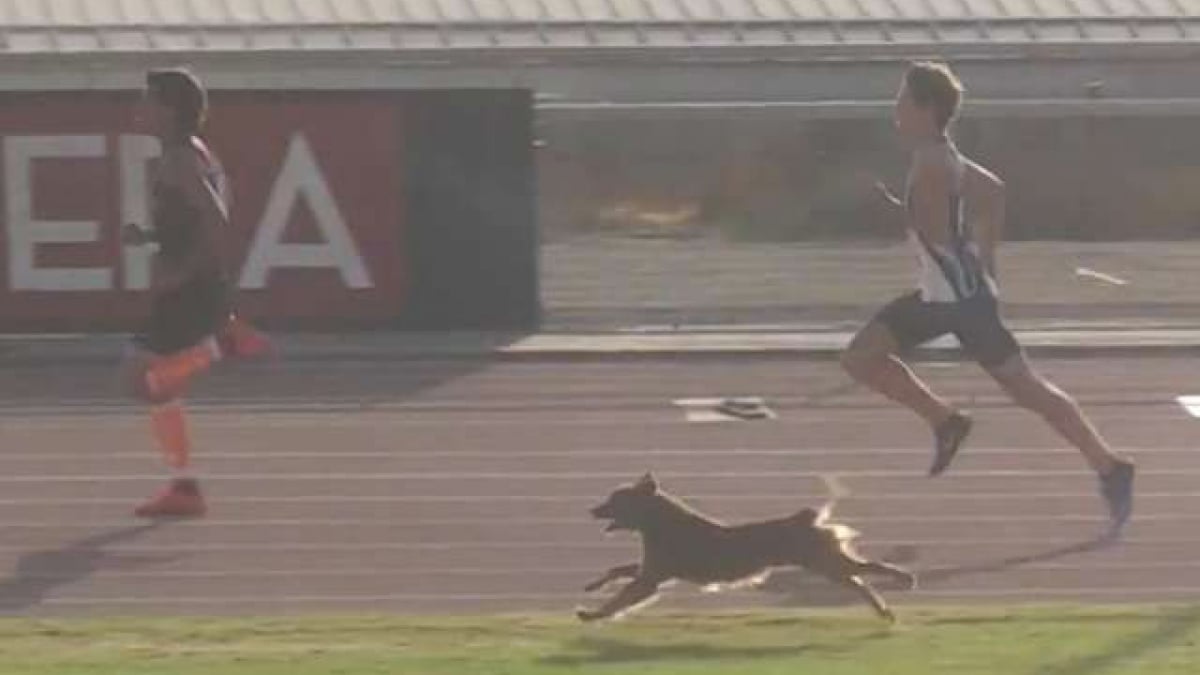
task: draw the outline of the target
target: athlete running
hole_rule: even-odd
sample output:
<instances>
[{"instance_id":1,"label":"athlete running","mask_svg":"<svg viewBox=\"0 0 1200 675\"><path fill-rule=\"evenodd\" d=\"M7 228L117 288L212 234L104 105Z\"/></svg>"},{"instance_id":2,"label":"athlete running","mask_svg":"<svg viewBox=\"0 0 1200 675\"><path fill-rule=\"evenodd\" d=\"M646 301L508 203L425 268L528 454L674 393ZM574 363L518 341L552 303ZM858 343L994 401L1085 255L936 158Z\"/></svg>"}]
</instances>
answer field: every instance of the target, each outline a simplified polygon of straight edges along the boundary
<instances>
[{"instance_id":1,"label":"athlete running","mask_svg":"<svg viewBox=\"0 0 1200 675\"><path fill-rule=\"evenodd\" d=\"M270 352L270 341L234 314L230 291L221 260L221 238L228 221L226 180L220 163L201 138L207 110L207 94L197 78L184 69L150 70L139 118L161 139L162 153L154 173L152 228L126 224L121 237L127 245L157 244L152 285L152 309L142 332L134 338L123 367L123 379L131 394L150 405L153 434L173 475L166 488L134 510L139 517L197 517L205 514L206 505L190 463L191 446L182 399L190 380L224 357L256 357Z\"/></svg>"},{"instance_id":2,"label":"athlete running","mask_svg":"<svg viewBox=\"0 0 1200 675\"><path fill-rule=\"evenodd\" d=\"M905 74L895 103L895 126L913 153L903 200L879 183L875 186L901 222L920 264L917 288L886 305L857 334L842 357L842 366L855 380L914 411L930 425L935 437L935 452L929 474L936 477L946 469L971 430L971 417L931 391L899 357L905 351L948 333L956 336L967 354L979 363L1016 404L1038 414L1059 434L1079 450L1099 478L1101 495L1107 503L1114 534L1131 517L1134 463L1115 454L1080 409L1075 400L1033 369L999 315L995 249L1004 217L1004 184L995 174L960 153L948 131L961 105L962 84L946 65L923 62L911 65Z\"/></svg>"}]
</instances>

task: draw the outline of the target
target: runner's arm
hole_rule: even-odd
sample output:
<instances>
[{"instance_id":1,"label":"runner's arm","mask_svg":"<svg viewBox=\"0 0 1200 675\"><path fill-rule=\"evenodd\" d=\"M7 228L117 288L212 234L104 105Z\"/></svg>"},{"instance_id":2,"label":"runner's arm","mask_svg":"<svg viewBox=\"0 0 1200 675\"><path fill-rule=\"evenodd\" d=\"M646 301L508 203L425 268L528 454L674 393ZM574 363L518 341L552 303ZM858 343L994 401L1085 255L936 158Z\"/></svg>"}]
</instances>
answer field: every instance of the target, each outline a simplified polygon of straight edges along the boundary
<instances>
[{"instance_id":1,"label":"runner's arm","mask_svg":"<svg viewBox=\"0 0 1200 675\"><path fill-rule=\"evenodd\" d=\"M219 237L222 225L226 222L226 212L224 204L205 178L198 158L190 152L173 155L169 158L164 156L163 169L169 182L180 189L188 205L195 209L198 217L195 223L196 230L193 243L184 259L169 269L162 270L161 285L168 288L177 286L207 265L211 265L218 259L220 250Z\"/></svg>"},{"instance_id":2,"label":"runner's arm","mask_svg":"<svg viewBox=\"0 0 1200 675\"><path fill-rule=\"evenodd\" d=\"M1001 239L1005 221L1006 198L1004 182L996 175L973 161L967 161L967 191L978 206L972 209L974 216L972 225L975 229L975 238L979 246L981 259L989 275L996 279L997 273L995 258L997 245Z\"/></svg>"}]
</instances>

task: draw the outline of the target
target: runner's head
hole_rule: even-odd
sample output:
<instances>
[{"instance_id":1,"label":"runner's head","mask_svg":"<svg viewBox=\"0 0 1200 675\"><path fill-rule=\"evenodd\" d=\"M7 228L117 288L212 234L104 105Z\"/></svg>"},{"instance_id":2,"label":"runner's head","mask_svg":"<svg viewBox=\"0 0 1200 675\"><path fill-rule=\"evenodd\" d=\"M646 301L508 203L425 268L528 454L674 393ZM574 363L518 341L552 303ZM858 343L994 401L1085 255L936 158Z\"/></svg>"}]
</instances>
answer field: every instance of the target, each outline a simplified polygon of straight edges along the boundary
<instances>
[{"instance_id":1,"label":"runner's head","mask_svg":"<svg viewBox=\"0 0 1200 675\"><path fill-rule=\"evenodd\" d=\"M186 138L200 133L204 124L207 112L207 95L198 78L184 68L150 70L146 76L145 105L146 110L145 117L155 133L164 138Z\"/></svg>"},{"instance_id":2,"label":"runner's head","mask_svg":"<svg viewBox=\"0 0 1200 675\"><path fill-rule=\"evenodd\" d=\"M957 115L964 90L960 80L945 64L929 62L917 62L911 64L905 74L897 97L895 109L895 124L902 136L916 138L944 136L949 125Z\"/></svg>"}]
</instances>

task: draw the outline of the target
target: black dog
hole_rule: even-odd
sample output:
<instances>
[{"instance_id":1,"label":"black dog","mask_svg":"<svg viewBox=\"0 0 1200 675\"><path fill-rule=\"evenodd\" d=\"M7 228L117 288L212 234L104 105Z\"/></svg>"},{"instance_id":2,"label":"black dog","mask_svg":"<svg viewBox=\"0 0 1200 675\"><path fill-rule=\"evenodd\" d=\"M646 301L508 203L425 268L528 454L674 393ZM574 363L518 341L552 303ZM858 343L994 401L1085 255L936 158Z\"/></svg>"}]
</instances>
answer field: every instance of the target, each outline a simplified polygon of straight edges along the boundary
<instances>
[{"instance_id":1,"label":"black dog","mask_svg":"<svg viewBox=\"0 0 1200 675\"><path fill-rule=\"evenodd\" d=\"M596 518L610 521L606 531L629 530L640 533L643 541L643 562L615 567L584 589L592 592L621 577L633 580L597 610L578 610L577 617L587 622L627 613L654 600L662 583L677 579L701 585L707 590L719 590L763 582L773 568L800 566L859 592L881 617L894 621L894 615L881 597L860 575L874 573L901 580L913 589L917 579L911 572L889 564L864 559L853 550L851 542L859 533L846 526L827 522L832 504L818 510L807 508L789 517L728 527L687 507L682 501L660 490L655 478L649 472L634 484L620 487L590 513Z\"/></svg>"}]
</instances>

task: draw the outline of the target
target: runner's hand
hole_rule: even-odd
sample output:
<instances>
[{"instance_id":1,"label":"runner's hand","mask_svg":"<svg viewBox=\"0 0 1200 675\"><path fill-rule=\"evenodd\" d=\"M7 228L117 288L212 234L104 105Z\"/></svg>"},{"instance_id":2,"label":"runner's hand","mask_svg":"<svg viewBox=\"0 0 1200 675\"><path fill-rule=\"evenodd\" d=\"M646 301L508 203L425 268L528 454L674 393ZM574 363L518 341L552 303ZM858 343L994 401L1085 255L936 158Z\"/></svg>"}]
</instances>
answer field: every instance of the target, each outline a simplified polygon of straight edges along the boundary
<instances>
[{"instance_id":1,"label":"runner's hand","mask_svg":"<svg viewBox=\"0 0 1200 675\"><path fill-rule=\"evenodd\" d=\"M903 203L901 199L891 192L889 188L881 180L875 180L874 187L877 194L886 202L895 207L902 207Z\"/></svg>"},{"instance_id":2,"label":"runner's hand","mask_svg":"<svg viewBox=\"0 0 1200 675\"><path fill-rule=\"evenodd\" d=\"M872 198L880 201L889 207L896 208L904 206L902 200L893 193L884 182L871 172L864 170L858 170L856 174L857 189L862 196L869 192Z\"/></svg>"},{"instance_id":3,"label":"runner's hand","mask_svg":"<svg viewBox=\"0 0 1200 675\"><path fill-rule=\"evenodd\" d=\"M144 245L151 242L152 240L148 232L138 225L133 223L127 223L122 227L121 234L121 242L126 245Z\"/></svg>"}]
</instances>

